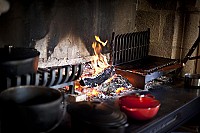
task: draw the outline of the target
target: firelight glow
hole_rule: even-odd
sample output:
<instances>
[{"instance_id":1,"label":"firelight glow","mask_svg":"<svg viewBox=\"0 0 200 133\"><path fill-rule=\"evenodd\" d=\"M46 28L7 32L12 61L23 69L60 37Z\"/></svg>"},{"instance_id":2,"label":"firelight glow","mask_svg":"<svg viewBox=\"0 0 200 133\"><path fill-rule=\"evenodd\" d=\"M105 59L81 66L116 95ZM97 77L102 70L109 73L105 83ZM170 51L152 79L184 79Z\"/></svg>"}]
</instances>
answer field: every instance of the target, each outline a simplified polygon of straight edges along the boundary
<instances>
[{"instance_id":1,"label":"firelight glow","mask_svg":"<svg viewBox=\"0 0 200 133\"><path fill-rule=\"evenodd\" d=\"M101 41L99 37L97 36L95 36L96 41L92 43L92 48L94 49L94 53L95 55L93 57L91 63L92 61L92 65L95 70L95 74L94 72L95 75L101 72L106 68L109 66L108 62L106 58L106 56L105 56L101 53L102 49L101 45L105 46L106 45L108 41L105 42Z\"/></svg>"}]
</instances>

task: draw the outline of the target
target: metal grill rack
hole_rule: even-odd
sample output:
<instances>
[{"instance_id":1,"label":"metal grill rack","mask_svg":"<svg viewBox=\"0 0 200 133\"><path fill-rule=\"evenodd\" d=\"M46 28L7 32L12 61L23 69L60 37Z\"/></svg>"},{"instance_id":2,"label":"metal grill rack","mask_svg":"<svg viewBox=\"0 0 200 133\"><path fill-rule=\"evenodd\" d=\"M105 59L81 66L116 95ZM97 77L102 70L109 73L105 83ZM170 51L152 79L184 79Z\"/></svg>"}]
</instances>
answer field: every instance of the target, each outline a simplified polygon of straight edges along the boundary
<instances>
[{"instance_id":1,"label":"metal grill rack","mask_svg":"<svg viewBox=\"0 0 200 133\"><path fill-rule=\"evenodd\" d=\"M111 59L112 63L111 64L115 67L116 73L122 75L122 76L127 78L133 85L135 87L139 88L144 89L147 82L151 81L165 74L173 71L181 67L180 62L179 64L178 60L148 55L149 50L150 36L150 30L149 28L145 31L143 31L130 33L115 35L114 33L112 34L111 49Z\"/></svg>"},{"instance_id":2,"label":"metal grill rack","mask_svg":"<svg viewBox=\"0 0 200 133\"><path fill-rule=\"evenodd\" d=\"M57 66L45 68L38 68L38 69L37 73L21 75L21 76L6 77L2 77L0 80L4 82L0 82L1 86L4 86L4 89L15 86L24 85L30 85L41 86L45 86L53 88L56 88L63 87L70 84L71 85L72 85L74 80L76 80L82 75L83 71L83 64L77 64L73 65Z\"/></svg>"},{"instance_id":3,"label":"metal grill rack","mask_svg":"<svg viewBox=\"0 0 200 133\"><path fill-rule=\"evenodd\" d=\"M135 61L143 58L147 56L149 51L149 42L150 34L150 30L149 27L147 31L136 32L123 34L115 35L113 32L112 37L113 39L111 43L112 47L111 53L112 57L111 56L112 64L114 65L118 65L123 64L129 62Z\"/></svg>"}]
</instances>

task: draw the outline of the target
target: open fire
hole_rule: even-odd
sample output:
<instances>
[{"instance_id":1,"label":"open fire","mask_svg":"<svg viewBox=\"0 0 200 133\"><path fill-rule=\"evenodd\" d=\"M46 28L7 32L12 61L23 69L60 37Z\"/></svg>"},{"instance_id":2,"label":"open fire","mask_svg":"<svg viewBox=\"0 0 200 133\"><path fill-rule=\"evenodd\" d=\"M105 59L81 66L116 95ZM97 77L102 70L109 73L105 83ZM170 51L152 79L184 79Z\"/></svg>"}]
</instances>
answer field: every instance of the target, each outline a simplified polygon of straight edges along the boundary
<instances>
[{"instance_id":1,"label":"open fire","mask_svg":"<svg viewBox=\"0 0 200 133\"><path fill-rule=\"evenodd\" d=\"M82 74L78 80L74 80L75 85L74 86L74 90L69 87L64 88L64 89L68 95L70 101L82 101L87 100L85 101L102 100L114 99L116 98L133 93L138 92L139 87L137 87L130 81L134 78L132 77L131 76L131 80L117 72L117 67L109 64L107 59L106 56L101 53L102 52L102 48L104 45L105 47L108 42L108 40L104 41L100 41L102 40L97 36L95 36L95 40L92 44L92 47L94 51L94 55L91 57L89 62L84 63L80 64L82 65L81 70L83 67L83 73L81 72ZM161 83L161 85L164 80L162 79L156 82L152 81L152 82L145 83L145 87L140 91L145 91L158 83ZM70 71L68 72L74 71L70 69L64 69L63 72ZM74 70L79 70L81 68L74 68ZM66 78L68 77L67 75Z\"/></svg>"},{"instance_id":2,"label":"open fire","mask_svg":"<svg viewBox=\"0 0 200 133\"><path fill-rule=\"evenodd\" d=\"M130 93L134 91L134 87L129 82L129 81L120 75L114 74L116 75L114 75L101 84L95 87L85 86L81 86L78 82L75 87L76 92L80 93L85 94L86 98L86 100L90 100L101 99L101 100L108 99L117 98L119 96L125 95Z\"/></svg>"},{"instance_id":3,"label":"open fire","mask_svg":"<svg viewBox=\"0 0 200 133\"><path fill-rule=\"evenodd\" d=\"M101 41L99 37L95 35L95 42L92 43L92 47L94 50L94 56L92 56L91 61L87 63L84 64L84 71L82 75L80 80L75 81L75 92L81 96L85 95L85 99L80 98L83 100L87 100L88 101L98 99L102 99L100 100L107 99L116 98L116 97L124 95L133 91L134 91L134 88L130 82L125 78L120 75L116 74L114 66L109 65L106 56L101 53L102 49L102 46L104 46L107 44L108 40L104 41L106 42Z\"/></svg>"}]
</instances>

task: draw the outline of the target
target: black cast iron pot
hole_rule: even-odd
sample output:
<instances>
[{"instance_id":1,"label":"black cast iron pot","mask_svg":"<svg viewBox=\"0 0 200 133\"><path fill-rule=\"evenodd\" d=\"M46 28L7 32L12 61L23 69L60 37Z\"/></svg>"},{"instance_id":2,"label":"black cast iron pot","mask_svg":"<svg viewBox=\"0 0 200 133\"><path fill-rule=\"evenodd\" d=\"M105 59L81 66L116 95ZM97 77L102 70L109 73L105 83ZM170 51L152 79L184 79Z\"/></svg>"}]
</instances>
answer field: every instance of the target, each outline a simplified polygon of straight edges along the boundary
<instances>
[{"instance_id":1,"label":"black cast iron pot","mask_svg":"<svg viewBox=\"0 0 200 133\"><path fill-rule=\"evenodd\" d=\"M99 102L90 102L82 101L84 102L79 102L73 103L68 105L68 113L70 114L71 118L72 132L86 133L123 133L125 132L125 128L128 126L127 122L127 118L125 114L117 109L116 109L105 103Z\"/></svg>"},{"instance_id":2,"label":"black cast iron pot","mask_svg":"<svg viewBox=\"0 0 200 133\"><path fill-rule=\"evenodd\" d=\"M52 130L58 126L61 122L66 111L63 96L61 92L55 89L43 87L35 86L17 86L19 87L15 87L9 88L1 92L0 97L1 106L0 111L1 127L2 133L5 133L13 131L21 133L29 133L48 132Z\"/></svg>"},{"instance_id":3,"label":"black cast iron pot","mask_svg":"<svg viewBox=\"0 0 200 133\"><path fill-rule=\"evenodd\" d=\"M200 87L200 74L195 74L187 73L185 74L184 83L185 87L191 88L195 88L199 89Z\"/></svg>"},{"instance_id":4,"label":"black cast iron pot","mask_svg":"<svg viewBox=\"0 0 200 133\"><path fill-rule=\"evenodd\" d=\"M5 46L4 48L0 48L0 73L1 77L12 77L12 76L28 74L37 72L38 66L38 64L40 52L33 48L14 47L11 46Z\"/></svg>"}]
</instances>

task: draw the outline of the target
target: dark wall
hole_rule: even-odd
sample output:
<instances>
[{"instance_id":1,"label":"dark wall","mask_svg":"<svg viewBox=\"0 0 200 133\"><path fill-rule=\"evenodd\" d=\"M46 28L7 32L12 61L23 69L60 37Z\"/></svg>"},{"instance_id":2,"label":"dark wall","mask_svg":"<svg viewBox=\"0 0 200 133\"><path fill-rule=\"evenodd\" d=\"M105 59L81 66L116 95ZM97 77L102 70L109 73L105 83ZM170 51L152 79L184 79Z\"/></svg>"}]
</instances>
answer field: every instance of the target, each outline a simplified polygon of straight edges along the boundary
<instances>
[{"instance_id":1,"label":"dark wall","mask_svg":"<svg viewBox=\"0 0 200 133\"><path fill-rule=\"evenodd\" d=\"M41 45L47 45L45 50L47 54L47 58L50 57L54 50L61 40L67 39L74 44L73 42L76 38L80 38L90 54L91 56L93 53L93 49L91 48L91 44L94 40L94 35L99 35L102 40L111 39L112 32L114 31L118 33L122 32L130 32L133 30L135 23L134 15L135 13L135 0L127 0L123 1L119 0L9 0L10 4L10 8L8 12L5 13L0 16L0 46L9 45L28 47L35 47L38 41L48 36L46 44L42 43ZM103 49L104 53L109 52L109 45L108 47ZM65 38L70 35L71 37Z\"/></svg>"},{"instance_id":2,"label":"dark wall","mask_svg":"<svg viewBox=\"0 0 200 133\"><path fill-rule=\"evenodd\" d=\"M1 46L4 45L11 45L18 46L33 47L32 44L34 40L37 40L42 38L49 32L49 28L51 20L53 15L52 10L54 4L54 0L41 0L43 1L37 0L28 0L30 1L22 0L11 0L9 1L10 5L10 9L5 13L0 16L0 40Z\"/></svg>"}]
</instances>

